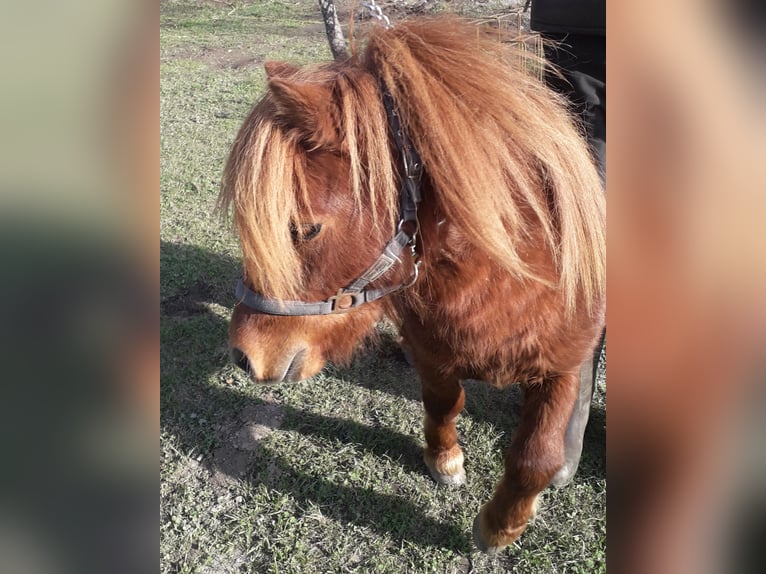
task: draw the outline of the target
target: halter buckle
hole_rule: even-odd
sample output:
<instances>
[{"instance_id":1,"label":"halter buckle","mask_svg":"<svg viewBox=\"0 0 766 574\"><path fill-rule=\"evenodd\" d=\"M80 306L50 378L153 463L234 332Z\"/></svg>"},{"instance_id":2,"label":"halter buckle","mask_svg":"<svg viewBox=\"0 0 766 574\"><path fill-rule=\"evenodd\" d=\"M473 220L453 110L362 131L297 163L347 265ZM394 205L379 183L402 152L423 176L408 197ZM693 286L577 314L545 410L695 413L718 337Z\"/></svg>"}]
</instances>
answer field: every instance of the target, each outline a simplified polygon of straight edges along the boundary
<instances>
[{"instance_id":1,"label":"halter buckle","mask_svg":"<svg viewBox=\"0 0 766 574\"><path fill-rule=\"evenodd\" d=\"M342 289L339 289L336 295L330 297L326 300L331 306L331 313L334 314L343 313L357 306L358 306L357 299L362 294L357 292L346 292Z\"/></svg>"}]
</instances>

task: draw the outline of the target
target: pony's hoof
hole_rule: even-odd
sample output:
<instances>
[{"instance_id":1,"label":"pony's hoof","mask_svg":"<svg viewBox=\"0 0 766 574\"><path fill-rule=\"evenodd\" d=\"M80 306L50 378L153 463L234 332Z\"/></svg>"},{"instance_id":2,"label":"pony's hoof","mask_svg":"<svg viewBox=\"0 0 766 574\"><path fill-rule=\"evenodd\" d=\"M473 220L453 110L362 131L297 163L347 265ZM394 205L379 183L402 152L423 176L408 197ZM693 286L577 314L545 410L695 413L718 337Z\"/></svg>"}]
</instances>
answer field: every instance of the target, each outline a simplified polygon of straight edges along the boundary
<instances>
[{"instance_id":1,"label":"pony's hoof","mask_svg":"<svg viewBox=\"0 0 766 574\"><path fill-rule=\"evenodd\" d=\"M443 485L454 486L464 485L466 481L466 475L464 469L461 468L457 474L453 475L442 474L429 467L429 472L436 482Z\"/></svg>"},{"instance_id":2,"label":"pony's hoof","mask_svg":"<svg viewBox=\"0 0 766 574\"><path fill-rule=\"evenodd\" d=\"M474 543L478 550L490 556L496 555L503 548L499 546L489 546L485 541L481 533L480 520L480 513L475 518L473 523L472 532Z\"/></svg>"},{"instance_id":3,"label":"pony's hoof","mask_svg":"<svg viewBox=\"0 0 766 574\"><path fill-rule=\"evenodd\" d=\"M492 532L486 523L484 508L482 509L473 521L472 532L474 543L479 550L489 555L495 555L514 542L523 533L526 528L526 523L518 527L513 527L496 532Z\"/></svg>"},{"instance_id":4,"label":"pony's hoof","mask_svg":"<svg viewBox=\"0 0 766 574\"><path fill-rule=\"evenodd\" d=\"M432 477L439 484L455 486L465 484L466 480L466 475L463 466L464 457L462 451L457 444L450 449L434 455L427 447L424 451L424 460Z\"/></svg>"}]
</instances>

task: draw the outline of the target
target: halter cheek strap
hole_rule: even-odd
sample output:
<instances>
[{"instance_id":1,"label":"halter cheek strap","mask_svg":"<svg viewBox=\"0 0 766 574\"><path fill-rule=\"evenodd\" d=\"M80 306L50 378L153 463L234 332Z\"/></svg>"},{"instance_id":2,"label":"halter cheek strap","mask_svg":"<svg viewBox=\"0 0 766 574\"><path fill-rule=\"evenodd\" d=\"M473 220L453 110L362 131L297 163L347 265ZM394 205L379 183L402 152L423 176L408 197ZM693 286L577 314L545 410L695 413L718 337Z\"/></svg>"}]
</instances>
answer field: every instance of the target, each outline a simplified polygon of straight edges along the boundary
<instances>
[{"instance_id":1,"label":"halter cheek strap","mask_svg":"<svg viewBox=\"0 0 766 574\"><path fill-rule=\"evenodd\" d=\"M384 87L383 92L383 102L396 146L401 154L402 166L402 180L400 192L400 218L397 233L386 245L377 260L361 275L347 287L339 289L337 293L324 301L314 302L293 301L269 298L248 288L242 279L238 280L235 294L238 301L257 312L274 315L291 316L324 315L342 313L395 292L413 285L418 278L419 266L415 249L419 225L417 217L417 208L421 200L420 185L423 169L420 157L403 130L391 95ZM413 263L412 275L407 283L376 289L365 289L368 285L381 277L397 263L401 263L400 255L406 246L410 246Z\"/></svg>"}]
</instances>

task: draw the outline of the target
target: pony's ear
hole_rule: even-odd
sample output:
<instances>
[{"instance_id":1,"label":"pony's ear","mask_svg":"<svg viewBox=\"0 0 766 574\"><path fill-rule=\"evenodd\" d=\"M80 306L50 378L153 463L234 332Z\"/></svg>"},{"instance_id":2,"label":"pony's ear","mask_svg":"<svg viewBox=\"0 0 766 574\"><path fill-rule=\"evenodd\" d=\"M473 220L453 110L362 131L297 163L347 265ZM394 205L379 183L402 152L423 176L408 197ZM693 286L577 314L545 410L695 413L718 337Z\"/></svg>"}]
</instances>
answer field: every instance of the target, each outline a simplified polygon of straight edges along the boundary
<instances>
[{"instance_id":1,"label":"pony's ear","mask_svg":"<svg viewBox=\"0 0 766 574\"><path fill-rule=\"evenodd\" d=\"M284 78L295 75L299 71L299 67L285 62L269 61L264 63L267 79Z\"/></svg>"},{"instance_id":2,"label":"pony's ear","mask_svg":"<svg viewBox=\"0 0 766 574\"><path fill-rule=\"evenodd\" d=\"M303 81L279 77L269 79L269 87L275 103L278 115L286 127L298 130L302 134L303 138L315 146L333 148L340 144L339 127L334 125L333 118L337 116L332 91L328 84Z\"/></svg>"}]
</instances>

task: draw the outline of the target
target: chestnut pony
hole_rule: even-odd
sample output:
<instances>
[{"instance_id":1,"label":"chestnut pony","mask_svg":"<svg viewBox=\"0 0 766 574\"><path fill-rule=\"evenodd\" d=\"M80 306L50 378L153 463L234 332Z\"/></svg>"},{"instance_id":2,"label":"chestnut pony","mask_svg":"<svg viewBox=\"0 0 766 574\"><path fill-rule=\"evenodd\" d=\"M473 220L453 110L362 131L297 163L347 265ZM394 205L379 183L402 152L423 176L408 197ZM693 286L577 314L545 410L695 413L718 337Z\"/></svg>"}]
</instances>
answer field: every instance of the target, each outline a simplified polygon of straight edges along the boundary
<instances>
[{"instance_id":1,"label":"chestnut pony","mask_svg":"<svg viewBox=\"0 0 766 574\"><path fill-rule=\"evenodd\" d=\"M453 19L427 19L371 31L363 51L346 61L300 68L280 63L267 63L268 89L239 130L225 169L220 200L224 209L232 211L242 246L244 271L230 325L232 359L257 382L297 381L316 375L328 361L345 362L384 316L398 324L421 380L425 420L425 464L438 483L459 484L466 479L454 421L465 404L461 379L482 379L500 387L520 382L526 394L521 419L506 456L504 477L473 523L476 546L490 552L513 542L524 530L543 488L568 483L578 464L590 398L591 359L604 322L605 214L602 186L584 142L560 99L525 70L525 62L476 26Z\"/></svg>"}]
</instances>

